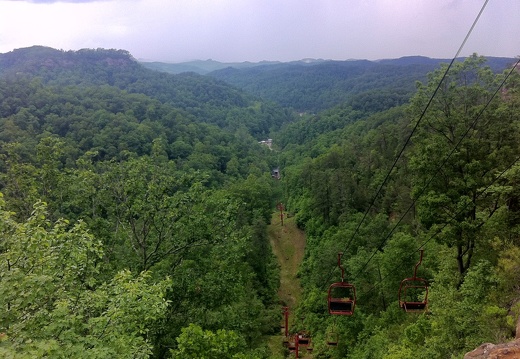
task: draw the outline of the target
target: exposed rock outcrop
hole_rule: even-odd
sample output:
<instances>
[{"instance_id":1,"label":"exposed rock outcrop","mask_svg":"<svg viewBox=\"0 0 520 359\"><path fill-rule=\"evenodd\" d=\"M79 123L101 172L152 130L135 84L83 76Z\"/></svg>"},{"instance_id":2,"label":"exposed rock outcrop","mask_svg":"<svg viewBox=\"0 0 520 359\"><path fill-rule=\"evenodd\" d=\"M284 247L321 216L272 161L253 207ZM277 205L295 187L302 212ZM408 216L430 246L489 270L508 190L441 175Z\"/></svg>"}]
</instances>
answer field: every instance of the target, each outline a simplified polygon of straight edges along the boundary
<instances>
[{"instance_id":1,"label":"exposed rock outcrop","mask_svg":"<svg viewBox=\"0 0 520 359\"><path fill-rule=\"evenodd\" d=\"M496 344L486 343L482 345L476 349L468 353L464 357L464 359L520 359L520 339L514 339L516 340L507 343L501 344Z\"/></svg>"},{"instance_id":2,"label":"exposed rock outcrop","mask_svg":"<svg viewBox=\"0 0 520 359\"><path fill-rule=\"evenodd\" d=\"M507 343L497 344L487 343L483 344L476 349L468 353L464 357L464 359L520 359L520 317L517 322L516 329L516 339Z\"/></svg>"}]
</instances>

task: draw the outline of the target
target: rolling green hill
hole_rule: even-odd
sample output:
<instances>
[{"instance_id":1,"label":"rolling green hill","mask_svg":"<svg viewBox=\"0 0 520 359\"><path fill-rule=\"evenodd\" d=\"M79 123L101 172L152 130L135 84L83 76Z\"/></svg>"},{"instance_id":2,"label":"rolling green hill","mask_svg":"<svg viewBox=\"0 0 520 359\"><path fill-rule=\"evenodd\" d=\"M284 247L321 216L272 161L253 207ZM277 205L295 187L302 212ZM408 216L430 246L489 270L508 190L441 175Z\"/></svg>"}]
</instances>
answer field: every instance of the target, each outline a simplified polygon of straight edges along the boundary
<instances>
[{"instance_id":1,"label":"rolling green hill","mask_svg":"<svg viewBox=\"0 0 520 359\"><path fill-rule=\"evenodd\" d=\"M221 81L192 73L174 75L162 73L145 68L124 50L87 49L76 51L62 51L39 46L21 49L0 55L0 77L10 80L26 77L30 78L37 77L47 86L73 86L77 87L110 86L134 94L142 94L194 116L195 121L213 124L233 131L243 126L258 140L268 138L270 130L278 128L284 123L292 120L292 114L278 106L261 101Z\"/></svg>"},{"instance_id":2,"label":"rolling green hill","mask_svg":"<svg viewBox=\"0 0 520 359\"><path fill-rule=\"evenodd\" d=\"M247 92L278 103L283 106L292 108L300 112L311 112L315 113L345 103L352 104L353 107L365 108L365 102L369 99L375 97L374 103L383 99L387 102L376 110L381 111L407 102L410 96L414 93L416 81L425 81L427 74L441 64L451 62L447 59L434 59L415 56L397 59L374 61L361 60L339 61L319 61L287 63L241 68L230 67L212 72L209 75L243 89ZM495 72L499 72L515 61L508 58L489 58L489 65Z\"/></svg>"}]
</instances>

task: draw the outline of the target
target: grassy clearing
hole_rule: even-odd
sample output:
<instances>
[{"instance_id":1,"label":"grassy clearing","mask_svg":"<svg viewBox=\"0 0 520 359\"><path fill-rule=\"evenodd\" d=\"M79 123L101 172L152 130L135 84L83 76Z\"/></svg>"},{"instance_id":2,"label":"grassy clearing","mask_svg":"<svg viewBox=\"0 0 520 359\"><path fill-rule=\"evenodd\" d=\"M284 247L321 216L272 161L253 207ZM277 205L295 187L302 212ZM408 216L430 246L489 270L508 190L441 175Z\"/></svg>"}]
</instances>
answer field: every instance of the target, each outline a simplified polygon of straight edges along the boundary
<instances>
[{"instance_id":1,"label":"grassy clearing","mask_svg":"<svg viewBox=\"0 0 520 359\"><path fill-rule=\"evenodd\" d=\"M292 310L297 304L302 292L297 274L300 265L303 259L305 246L305 236L304 232L298 229L295 223L294 217L290 218L284 218L284 226L281 225L279 213L274 213L272 218L271 223L268 227L268 233L272 249L278 260L281 269L280 278L281 282L278 294L281 302Z\"/></svg>"},{"instance_id":2,"label":"grassy clearing","mask_svg":"<svg viewBox=\"0 0 520 359\"><path fill-rule=\"evenodd\" d=\"M282 305L289 306L289 311L293 312L298 303L302 293L300 282L297 276L300 264L303 260L306 240L305 233L297 228L294 217L290 218L284 218L282 227L279 212L275 212L272 217L271 223L268 227L268 233L272 249L278 260L280 267L280 287L278 291L278 296L281 302L280 311L280 322L282 325ZM268 343L273 358L284 358L287 350L282 346L283 334L269 337ZM308 358L312 357L303 350L301 350L299 358Z\"/></svg>"}]
</instances>

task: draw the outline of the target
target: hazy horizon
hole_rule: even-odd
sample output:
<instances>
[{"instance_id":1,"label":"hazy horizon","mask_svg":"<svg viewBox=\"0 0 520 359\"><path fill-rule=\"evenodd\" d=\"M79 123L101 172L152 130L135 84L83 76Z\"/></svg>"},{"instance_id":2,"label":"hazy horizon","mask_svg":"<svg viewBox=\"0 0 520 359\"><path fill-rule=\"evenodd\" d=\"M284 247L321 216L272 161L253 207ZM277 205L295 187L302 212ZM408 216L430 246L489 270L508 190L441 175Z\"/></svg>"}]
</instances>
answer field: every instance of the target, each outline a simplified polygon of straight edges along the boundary
<instances>
[{"instance_id":1,"label":"hazy horizon","mask_svg":"<svg viewBox=\"0 0 520 359\"><path fill-rule=\"evenodd\" d=\"M90 48L125 49L138 60L176 63L212 59L219 62L250 62L273 61L287 62L310 58L342 61L352 59L380 60L412 56L423 56L431 58L452 58L459 48L485 1L467 0L403 0L398 2L387 0L285 0L188 0L0 0L0 54L16 49L38 45L67 50ZM478 55L513 58L520 55L520 22L518 18L520 2L516 0L489 1L460 56Z\"/></svg>"}]
</instances>

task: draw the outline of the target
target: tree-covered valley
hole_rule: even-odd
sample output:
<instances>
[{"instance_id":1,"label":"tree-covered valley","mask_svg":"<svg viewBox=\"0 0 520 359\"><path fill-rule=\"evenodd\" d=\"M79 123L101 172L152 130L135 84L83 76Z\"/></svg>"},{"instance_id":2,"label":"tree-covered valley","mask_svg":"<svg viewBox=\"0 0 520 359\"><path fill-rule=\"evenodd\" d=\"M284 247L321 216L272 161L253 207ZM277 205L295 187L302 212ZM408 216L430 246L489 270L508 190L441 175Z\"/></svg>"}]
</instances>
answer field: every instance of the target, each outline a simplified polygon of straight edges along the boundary
<instances>
[{"instance_id":1,"label":"tree-covered valley","mask_svg":"<svg viewBox=\"0 0 520 359\"><path fill-rule=\"evenodd\" d=\"M277 296L281 270L270 246L267 227L279 201L308 239L298 274L303 293L292 313L291 331L311 332L312 357L362 359L458 358L483 343L513 340L520 311L520 208L519 204L520 76L512 59L501 67L477 55L454 62L423 66L412 81L409 68L389 66L342 81L336 64L304 70L313 74L301 82L287 82L296 70L273 64L271 74L251 66L240 80L234 70L221 70L223 75L171 74L148 69L123 50L63 51L36 46L0 55L0 356L10 358L279 358L295 354L270 350L267 338L279 335L283 303ZM398 293L402 279L412 277L421 249L425 256L416 273L428 283L427 311L409 314L400 307ZM327 307L327 288L342 277L336 261L340 251L346 280L356 286L354 315L330 315ZM229 74L247 86L224 82ZM334 333L338 345L327 347L327 338ZM272 137L272 149L258 142ZM317 86L304 97L307 82ZM281 179L272 178L274 168L280 169ZM407 83L401 92L391 86ZM303 109L317 114L296 113Z\"/></svg>"}]
</instances>

